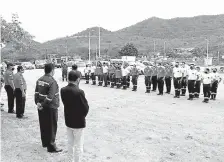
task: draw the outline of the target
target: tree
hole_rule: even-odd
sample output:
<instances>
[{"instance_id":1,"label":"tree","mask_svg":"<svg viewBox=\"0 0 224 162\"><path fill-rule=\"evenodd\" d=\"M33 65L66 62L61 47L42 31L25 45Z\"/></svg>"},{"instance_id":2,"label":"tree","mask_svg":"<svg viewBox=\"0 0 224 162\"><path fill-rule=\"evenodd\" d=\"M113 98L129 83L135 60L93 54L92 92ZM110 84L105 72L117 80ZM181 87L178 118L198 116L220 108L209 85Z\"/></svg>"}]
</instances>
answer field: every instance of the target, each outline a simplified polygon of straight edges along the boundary
<instances>
[{"instance_id":1,"label":"tree","mask_svg":"<svg viewBox=\"0 0 224 162\"><path fill-rule=\"evenodd\" d=\"M129 43L127 44L123 47L122 48L119 52L120 56L136 56L137 58L138 54L138 49L133 45L135 44Z\"/></svg>"}]
</instances>

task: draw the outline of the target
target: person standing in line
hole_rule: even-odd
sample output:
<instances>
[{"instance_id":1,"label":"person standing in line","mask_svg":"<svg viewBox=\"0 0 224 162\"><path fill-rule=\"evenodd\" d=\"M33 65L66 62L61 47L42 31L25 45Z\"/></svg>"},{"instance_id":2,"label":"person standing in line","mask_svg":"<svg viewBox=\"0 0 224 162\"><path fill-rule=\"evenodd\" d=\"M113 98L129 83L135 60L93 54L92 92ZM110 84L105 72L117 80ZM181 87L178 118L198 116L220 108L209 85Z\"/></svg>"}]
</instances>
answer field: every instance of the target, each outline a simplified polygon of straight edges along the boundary
<instances>
[{"instance_id":1,"label":"person standing in line","mask_svg":"<svg viewBox=\"0 0 224 162\"><path fill-rule=\"evenodd\" d=\"M146 67L144 70L145 80L146 92L144 93L150 93L151 87L151 83L153 70L152 69L149 65L148 63Z\"/></svg>"},{"instance_id":2,"label":"person standing in line","mask_svg":"<svg viewBox=\"0 0 224 162\"><path fill-rule=\"evenodd\" d=\"M111 84L111 88L115 87L114 86L114 85L115 79L114 81L115 77L114 74L115 76L115 69L114 64L111 64L108 70L110 83Z\"/></svg>"},{"instance_id":3,"label":"person standing in line","mask_svg":"<svg viewBox=\"0 0 224 162\"><path fill-rule=\"evenodd\" d=\"M128 63L127 66L127 68L126 69L128 73L127 78L127 88L130 88L130 78L131 68L132 70L131 65L130 67Z\"/></svg>"},{"instance_id":4,"label":"person standing in line","mask_svg":"<svg viewBox=\"0 0 224 162\"><path fill-rule=\"evenodd\" d=\"M189 96L188 100L193 100L194 96L196 81L198 77L197 76L197 71L195 69L193 63L191 66L190 64L190 68L187 72L187 76L186 74L187 78L187 80L188 86L187 84L188 88Z\"/></svg>"},{"instance_id":5,"label":"person standing in line","mask_svg":"<svg viewBox=\"0 0 224 162\"><path fill-rule=\"evenodd\" d=\"M203 73L202 78L203 88L204 98L203 102L206 103L210 102L209 101L210 96L210 92L212 81L212 76L209 72L209 68L206 68L204 74Z\"/></svg>"},{"instance_id":6,"label":"person standing in line","mask_svg":"<svg viewBox=\"0 0 224 162\"><path fill-rule=\"evenodd\" d=\"M54 64L51 63L45 64L44 71L45 71L45 75L38 79L36 83L35 96L35 104L37 105L39 120L41 137L42 145L43 147L47 147L47 151L53 153L61 152L63 150L58 148L57 147L55 143L55 142L57 130L58 112L58 108L60 104L59 99L59 89L58 85L56 81L53 77L55 72L54 69L55 69ZM80 74L76 69L76 71L72 70L73 71Z\"/></svg>"},{"instance_id":7,"label":"person standing in line","mask_svg":"<svg viewBox=\"0 0 224 162\"><path fill-rule=\"evenodd\" d=\"M137 70L136 64L134 64L132 70L131 71L132 81L133 87L132 91L137 91L137 84L139 73L138 68Z\"/></svg>"},{"instance_id":8,"label":"person standing in line","mask_svg":"<svg viewBox=\"0 0 224 162\"><path fill-rule=\"evenodd\" d=\"M108 79L108 65L107 67L106 63L104 63L102 68L103 70L103 77L104 83L104 87L107 87L108 82L107 77Z\"/></svg>"},{"instance_id":9,"label":"person standing in line","mask_svg":"<svg viewBox=\"0 0 224 162\"><path fill-rule=\"evenodd\" d=\"M196 71L197 78L195 86L194 94L194 98L199 98L201 85L202 75L201 70L200 72L200 67L196 67L196 69L197 73Z\"/></svg>"},{"instance_id":10,"label":"person standing in line","mask_svg":"<svg viewBox=\"0 0 224 162\"><path fill-rule=\"evenodd\" d=\"M84 70L86 82L86 84L90 84L89 83L90 74L91 70L88 64L87 64L85 69Z\"/></svg>"},{"instance_id":11,"label":"person standing in line","mask_svg":"<svg viewBox=\"0 0 224 162\"><path fill-rule=\"evenodd\" d=\"M103 68L101 62L99 62L98 65L98 86L102 86L103 84Z\"/></svg>"},{"instance_id":12,"label":"person standing in line","mask_svg":"<svg viewBox=\"0 0 224 162\"><path fill-rule=\"evenodd\" d=\"M185 96L186 94L187 80L186 82L187 68L184 61L183 63L182 61L181 69L182 73L181 88L181 96Z\"/></svg>"},{"instance_id":13,"label":"person standing in line","mask_svg":"<svg viewBox=\"0 0 224 162\"><path fill-rule=\"evenodd\" d=\"M2 88L4 84L4 68L2 65L1 70L0 82L0 103L1 111L4 111L4 103L1 102L2 101L1 98L1 94Z\"/></svg>"},{"instance_id":14,"label":"person standing in line","mask_svg":"<svg viewBox=\"0 0 224 162\"><path fill-rule=\"evenodd\" d=\"M127 88L127 76L128 74L127 65L123 65L121 69L122 75L122 81L123 89L126 90Z\"/></svg>"},{"instance_id":15,"label":"person standing in line","mask_svg":"<svg viewBox=\"0 0 224 162\"><path fill-rule=\"evenodd\" d=\"M216 98L218 86L222 79L218 73L217 72L217 68L213 68L213 73L211 73L212 77L211 92L211 100L216 100Z\"/></svg>"},{"instance_id":16,"label":"person standing in line","mask_svg":"<svg viewBox=\"0 0 224 162\"><path fill-rule=\"evenodd\" d=\"M119 89L121 86L121 81L122 75L121 68L119 64L117 64L115 72L116 84L117 89Z\"/></svg>"},{"instance_id":17,"label":"person standing in line","mask_svg":"<svg viewBox=\"0 0 224 162\"><path fill-rule=\"evenodd\" d=\"M91 68L91 73L92 85L96 85L96 73L95 75L96 69L96 67L93 62Z\"/></svg>"},{"instance_id":18,"label":"person standing in line","mask_svg":"<svg viewBox=\"0 0 224 162\"><path fill-rule=\"evenodd\" d=\"M173 68L171 64L170 66L167 62L165 69L166 73L165 79L166 89L167 90L166 93L169 94L170 94L171 90L171 82L173 74Z\"/></svg>"},{"instance_id":19,"label":"person standing in line","mask_svg":"<svg viewBox=\"0 0 224 162\"><path fill-rule=\"evenodd\" d=\"M78 66L75 64L72 65L72 70L75 71L77 71L80 75L81 77L82 75L80 71L78 71Z\"/></svg>"},{"instance_id":20,"label":"person standing in line","mask_svg":"<svg viewBox=\"0 0 224 162\"><path fill-rule=\"evenodd\" d=\"M159 93L156 95L163 95L164 85L165 76L166 74L165 67L160 64L162 63L158 63L157 77L158 83L158 87Z\"/></svg>"},{"instance_id":21,"label":"person standing in line","mask_svg":"<svg viewBox=\"0 0 224 162\"><path fill-rule=\"evenodd\" d=\"M26 88L27 90L26 82L23 76L24 70L22 66L18 66L17 68L17 72L14 76L15 93L16 103L16 117L19 118L27 118L25 117L24 116L25 105L26 99Z\"/></svg>"},{"instance_id":22,"label":"person standing in line","mask_svg":"<svg viewBox=\"0 0 224 162\"><path fill-rule=\"evenodd\" d=\"M177 62L173 70L173 76L174 80L173 78L174 82L175 94L174 98L180 98L181 83L182 75L181 69L179 67L179 63Z\"/></svg>"},{"instance_id":23,"label":"person standing in line","mask_svg":"<svg viewBox=\"0 0 224 162\"><path fill-rule=\"evenodd\" d=\"M73 161L78 162L82 161L82 157L84 140L84 129L86 126L86 119L85 119L87 115L89 110L89 106L87 101L85 95L84 91L80 89L78 85L80 80L80 75L76 72L72 71L68 73L68 78L69 84L65 87L61 88L61 98L64 106L64 110L65 124L67 128L68 146L68 162L72 162Z\"/></svg>"},{"instance_id":24,"label":"person standing in line","mask_svg":"<svg viewBox=\"0 0 224 162\"><path fill-rule=\"evenodd\" d=\"M64 80L68 81L67 80L68 66L67 65L64 60L62 63L62 78L63 82Z\"/></svg>"},{"instance_id":25,"label":"person standing in line","mask_svg":"<svg viewBox=\"0 0 224 162\"><path fill-rule=\"evenodd\" d=\"M153 69L152 79L152 83L153 87L152 85L152 91L155 92L156 92L157 86L157 66L155 65L151 68Z\"/></svg>"},{"instance_id":26,"label":"person standing in line","mask_svg":"<svg viewBox=\"0 0 224 162\"><path fill-rule=\"evenodd\" d=\"M13 80L14 74L13 75L14 65L12 63L8 63L7 65L7 69L4 76L5 85L5 89L7 93L8 101L8 113L15 113L14 108L14 101L15 97L14 94L15 88Z\"/></svg>"}]
</instances>

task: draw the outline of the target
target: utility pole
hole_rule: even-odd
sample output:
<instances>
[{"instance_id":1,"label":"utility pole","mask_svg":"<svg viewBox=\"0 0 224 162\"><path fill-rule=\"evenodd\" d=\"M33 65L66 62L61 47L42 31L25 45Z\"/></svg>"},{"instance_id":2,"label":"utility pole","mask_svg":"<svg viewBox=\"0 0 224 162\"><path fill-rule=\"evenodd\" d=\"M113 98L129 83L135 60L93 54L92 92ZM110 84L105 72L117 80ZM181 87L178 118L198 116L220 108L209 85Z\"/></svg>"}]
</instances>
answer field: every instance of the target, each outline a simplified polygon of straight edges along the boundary
<instances>
[{"instance_id":1,"label":"utility pole","mask_svg":"<svg viewBox=\"0 0 224 162\"><path fill-rule=\"evenodd\" d=\"M90 60L90 51L91 53L90 49L91 51L90 46L90 30L89 33L89 62Z\"/></svg>"},{"instance_id":2,"label":"utility pole","mask_svg":"<svg viewBox=\"0 0 224 162\"><path fill-rule=\"evenodd\" d=\"M68 54L68 50L67 39L66 42L66 57Z\"/></svg>"},{"instance_id":3,"label":"utility pole","mask_svg":"<svg viewBox=\"0 0 224 162\"><path fill-rule=\"evenodd\" d=\"M100 26L99 28L99 58L100 56Z\"/></svg>"},{"instance_id":4,"label":"utility pole","mask_svg":"<svg viewBox=\"0 0 224 162\"><path fill-rule=\"evenodd\" d=\"M155 43L156 43L154 39L154 53L155 53L156 48L156 44Z\"/></svg>"},{"instance_id":5,"label":"utility pole","mask_svg":"<svg viewBox=\"0 0 224 162\"><path fill-rule=\"evenodd\" d=\"M208 39L206 39L207 43L207 61L208 59L208 46L209 42Z\"/></svg>"},{"instance_id":6,"label":"utility pole","mask_svg":"<svg viewBox=\"0 0 224 162\"><path fill-rule=\"evenodd\" d=\"M165 50L166 46L166 42L164 40L164 59L166 56L166 51Z\"/></svg>"},{"instance_id":7,"label":"utility pole","mask_svg":"<svg viewBox=\"0 0 224 162\"><path fill-rule=\"evenodd\" d=\"M96 61L97 59L97 43L96 45Z\"/></svg>"},{"instance_id":8,"label":"utility pole","mask_svg":"<svg viewBox=\"0 0 224 162\"><path fill-rule=\"evenodd\" d=\"M220 62L220 57L219 52L218 50L218 66Z\"/></svg>"}]
</instances>

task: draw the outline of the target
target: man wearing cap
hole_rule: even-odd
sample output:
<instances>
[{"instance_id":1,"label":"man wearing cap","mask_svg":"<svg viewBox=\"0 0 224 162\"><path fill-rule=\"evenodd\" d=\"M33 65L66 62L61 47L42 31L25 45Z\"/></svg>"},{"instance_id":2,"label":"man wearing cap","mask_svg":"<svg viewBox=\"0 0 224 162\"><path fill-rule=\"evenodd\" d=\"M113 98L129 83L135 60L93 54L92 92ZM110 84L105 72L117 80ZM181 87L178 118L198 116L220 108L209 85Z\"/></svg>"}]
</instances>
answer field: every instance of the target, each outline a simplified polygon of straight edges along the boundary
<instances>
[{"instance_id":1,"label":"man wearing cap","mask_svg":"<svg viewBox=\"0 0 224 162\"><path fill-rule=\"evenodd\" d=\"M144 70L145 80L146 92L144 93L150 93L151 87L151 82L153 70L152 69L149 65L148 63L146 67Z\"/></svg>"},{"instance_id":2,"label":"man wearing cap","mask_svg":"<svg viewBox=\"0 0 224 162\"><path fill-rule=\"evenodd\" d=\"M13 80L14 75L13 77L13 75L14 65L12 63L8 63L7 65L7 69L4 76L5 85L5 89L7 93L8 101L8 113L15 113L14 108L14 94L15 88Z\"/></svg>"},{"instance_id":3,"label":"man wearing cap","mask_svg":"<svg viewBox=\"0 0 224 162\"><path fill-rule=\"evenodd\" d=\"M17 72L14 76L15 93L16 103L16 117L19 118L24 118L25 103L26 97L26 88L27 90L26 82L23 76L24 70L22 66L18 66L17 68Z\"/></svg>"},{"instance_id":4,"label":"man wearing cap","mask_svg":"<svg viewBox=\"0 0 224 162\"><path fill-rule=\"evenodd\" d=\"M154 91L155 92L157 88L157 66L155 65L153 65L152 70L153 70L152 77L152 83L153 87L152 85L152 91Z\"/></svg>"},{"instance_id":5,"label":"man wearing cap","mask_svg":"<svg viewBox=\"0 0 224 162\"><path fill-rule=\"evenodd\" d=\"M115 73L116 67L115 69L114 64L111 64L108 69L109 77L110 82L111 84L111 88L113 88L115 83Z\"/></svg>"},{"instance_id":6,"label":"man wearing cap","mask_svg":"<svg viewBox=\"0 0 224 162\"><path fill-rule=\"evenodd\" d=\"M132 91L137 91L137 84L139 73L138 68L137 70L136 64L134 64L132 70L131 71L132 81L133 87Z\"/></svg>"},{"instance_id":7,"label":"man wearing cap","mask_svg":"<svg viewBox=\"0 0 224 162\"><path fill-rule=\"evenodd\" d=\"M44 71L45 71L45 75L38 79L36 83L35 96L35 104L37 105L39 118L40 129L42 144L43 147L47 147L48 152L53 152L51 153L60 152L63 150L57 148L55 142L56 135L57 129L58 114L59 100L59 89L58 85L56 81L53 77L55 72L54 70L55 68L53 64L51 63L47 63L49 64L45 64Z\"/></svg>"},{"instance_id":8,"label":"man wearing cap","mask_svg":"<svg viewBox=\"0 0 224 162\"><path fill-rule=\"evenodd\" d=\"M74 160L75 162L82 161L82 157L84 140L84 129L86 126L86 119L85 119L87 115L89 110L89 106L87 100L86 100L84 91L80 89L78 85L80 80L80 74L74 71L70 71L68 75L68 85L65 87L61 88L61 98L64 106L64 110L65 124L67 128L68 146L68 162L72 162Z\"/></svg>"},{"instance_id":9,"label":"man wearing cap","mask_svg":"<svg viewBox=\"0 0 224 162\"><path fill-rule=\"evenodd\" d=\"M166 91L167 94L170 94L171 90L171 82L173 74L173 69L172 65L170 65L167 63L165 67L166 75L165 77Z\"/></svg>"},{"instance_id":10,"label":"man wearing cap","mask_svg":"<svg viewBox=\"0 0 224 162\"><path fill-rule=\"evenodd\" d=\"M214 72L211 73L212 77L211 92L211 100L216 100L217 90L218 86L222 79L218 73L217 72L217 68L213 68L212 71Z\"/></svg>"},{"instance_id":11,"label":"man wearing cap","mask_svg":"<svg viewBox=\"0 0 224 162\"><path fill-rule=\"evenodd\" d=\"M164 85L165 76L166 74L165 67L161 65L163 64L159 63L158 64L157 73L158 87L159 93L156 95L163 95Z\"/></svg>"},{"instance_id":12,"label":"man wearing cap","mask_svg":"<svg viewBox=\"0 0 224 162\"><path fill-rule=\"evenodd\" d=\"M180 98L181 83L182 76L182 72L179 66L179 65L178 61L175 65L175 67L173 69L174 86L175 90L175 94L174 98Z\"/></svg>"},{"instance_id":13,"label":"man wearing cap","mask_svg":"<svg viewBox=\"0 0 224 162\"><path fill-rule=\"evenodd\" d=\"M197 71L195 69L193 63L192 65L191 63L190 68L187 72L187 76L186 74L187 78L188 88L189 96L188 100L193 100L194 96L195 86L197 78L198 79L197 75Z\"/></svg>"},{"instance_id":14,"label":"man wearing cap","mask_svg":"<svg viewBox=\"0 0 224 162\"><path fill-rule=\"evenodd\" d=\"M67 82L67 77L68 67L66 63L65 62L64 60L62 63L62 78L63 82L65 79Z\"/></svg>"}]
</instances>

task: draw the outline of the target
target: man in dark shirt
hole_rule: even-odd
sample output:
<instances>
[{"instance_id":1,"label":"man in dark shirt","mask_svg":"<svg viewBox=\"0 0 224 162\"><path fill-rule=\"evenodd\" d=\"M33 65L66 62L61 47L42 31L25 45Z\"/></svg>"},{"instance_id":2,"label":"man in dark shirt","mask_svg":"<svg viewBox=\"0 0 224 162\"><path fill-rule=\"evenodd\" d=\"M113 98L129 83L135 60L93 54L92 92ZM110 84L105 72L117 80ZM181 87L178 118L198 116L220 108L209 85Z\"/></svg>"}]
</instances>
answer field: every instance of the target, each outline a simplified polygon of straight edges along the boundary
<instances>
[{"instance_id":1,"label":"man in dark shirt","mask_svg":"<svg viewBox=\"0 0 224 162\"><path fill-rule=\"evenodd\" d=\"M69 82L67 86L62 88L61 91L61 98L64 105L64 111L65 123L67 127L68 143L69 158L68 161L73 161L71 160L77 161L81 161L81 158L83 150L83 128L87 127L86 126L86 124L85 117L87 116L89 109L88 103L85 97L84 91L80 89L79 88L80 74L76 71L70 71L68 75L68 80ZM74 150L74 155L73 152L73 148Z\"/></svg>"}]
</instances>

